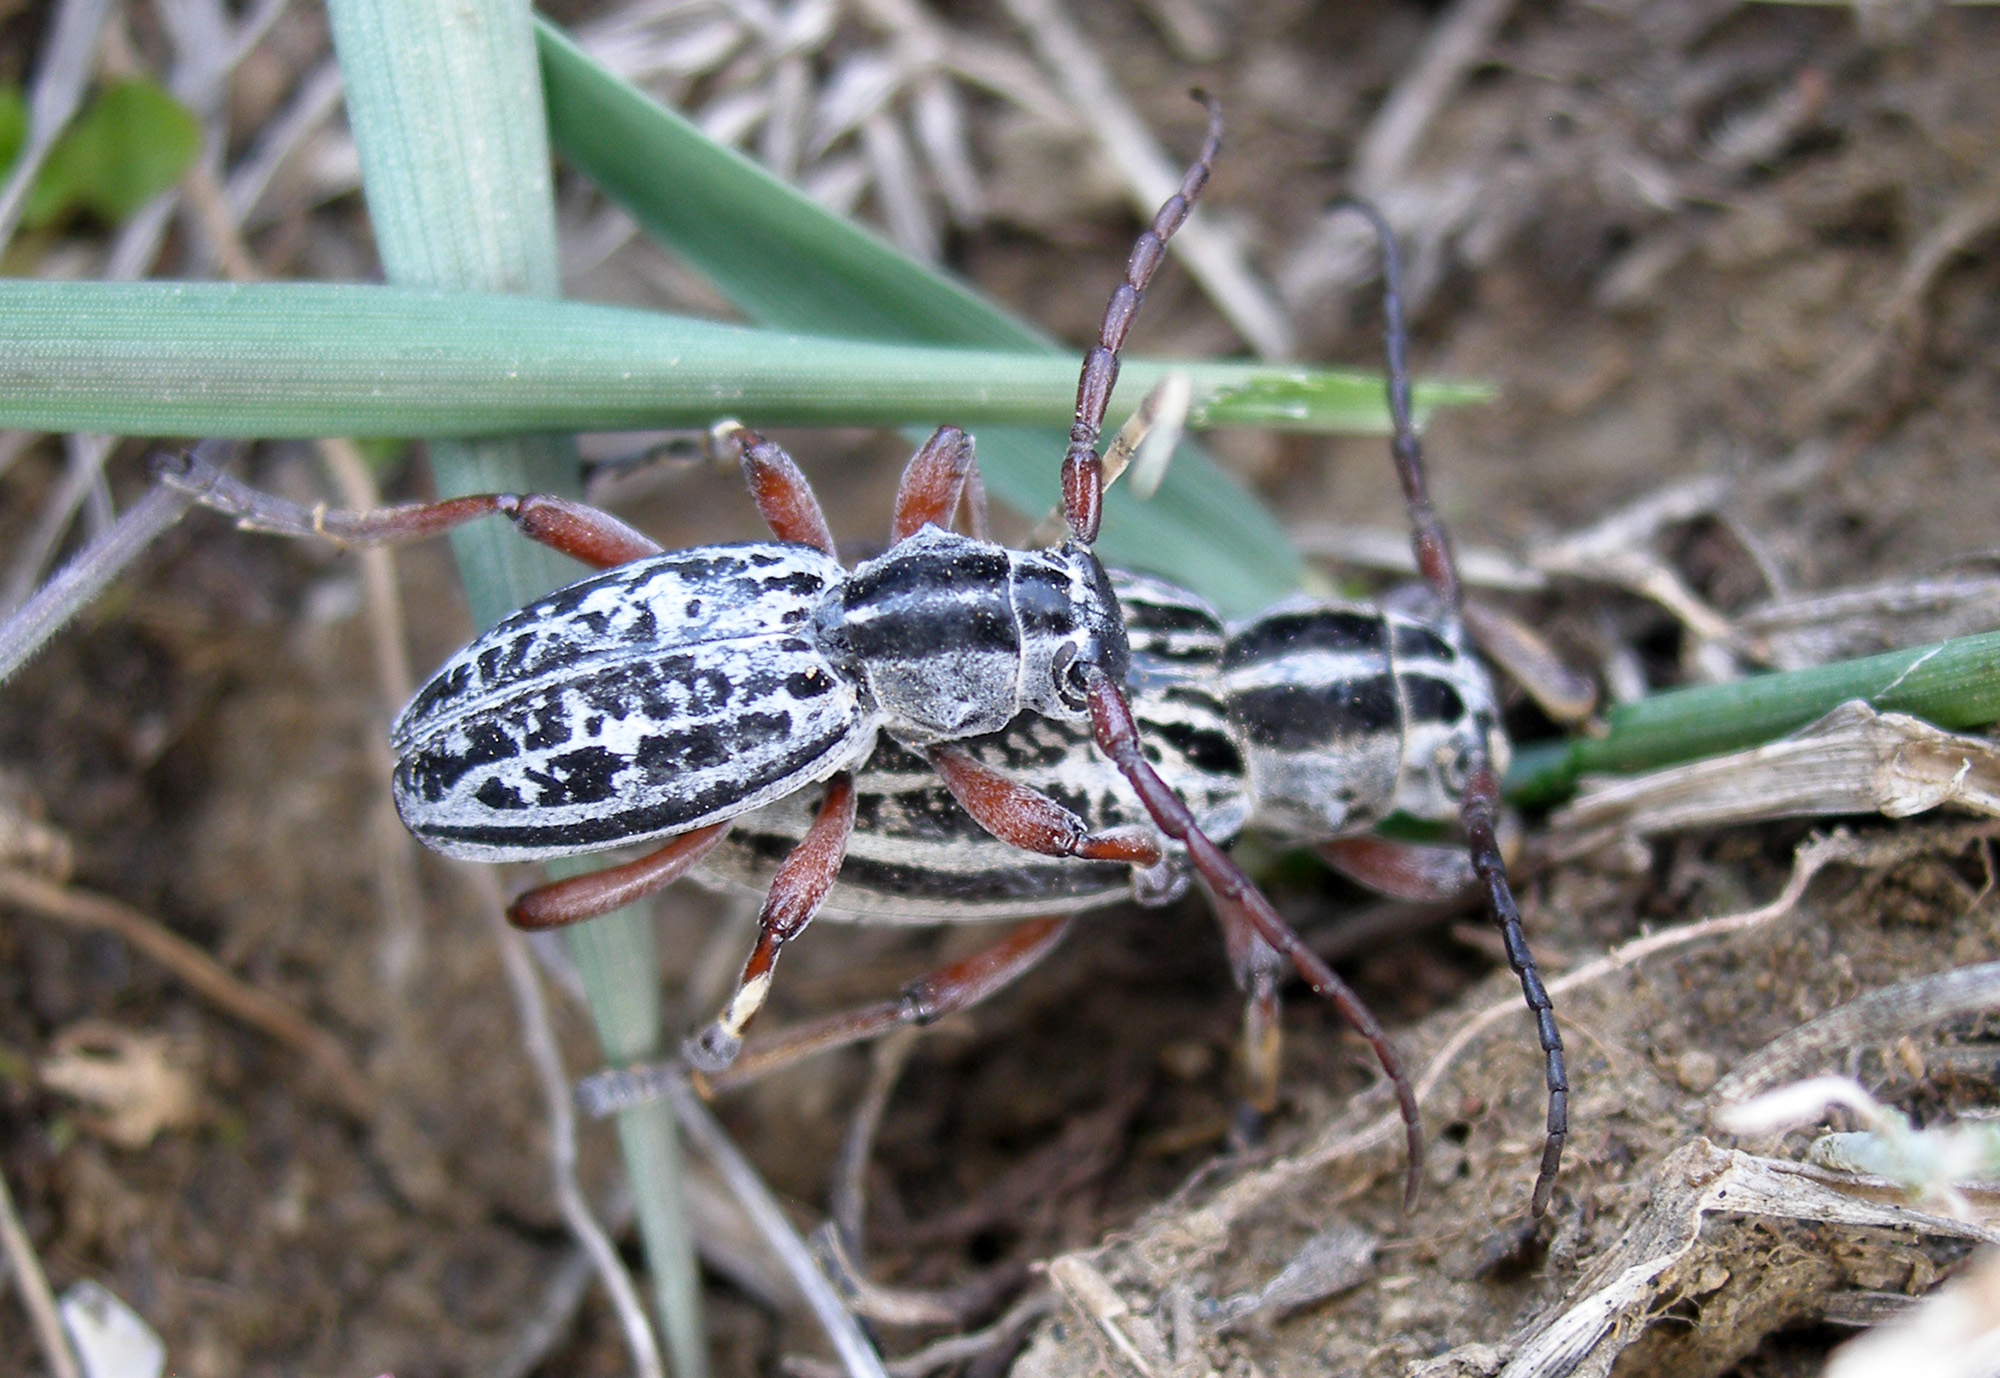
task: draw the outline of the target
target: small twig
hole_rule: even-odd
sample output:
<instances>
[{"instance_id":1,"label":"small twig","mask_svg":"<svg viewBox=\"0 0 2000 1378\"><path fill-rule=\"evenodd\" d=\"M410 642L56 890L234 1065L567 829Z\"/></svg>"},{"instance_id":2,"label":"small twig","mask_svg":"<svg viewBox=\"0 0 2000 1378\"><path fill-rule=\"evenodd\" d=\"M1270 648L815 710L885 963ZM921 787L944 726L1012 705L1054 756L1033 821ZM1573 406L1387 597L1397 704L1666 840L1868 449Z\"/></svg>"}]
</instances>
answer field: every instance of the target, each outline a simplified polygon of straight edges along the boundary
<instances>
[{"instance_id":1,"label":"small twig","mask_svg":"<svg viewBox=\"0 0 2000 1378\"><path fill-rule=\"evenodd\" d=\"M154 540L184 516L193 502L191 496L155 485L123 515L111 529L75 557L0 626L0 683L11 677L42 645L88 604ZM230 442L208 441L202 444L221 446Z\"/></svg>"},{"instance_id":2,"label":"small twig","mask_svg":"<svg viewBox=\"0 0 2000 1378\"><path fill-rule=\"evenodd\" d=\"M2000 963L1989 963L1942 972L1872 991L1788 1031L1737 1066L1714 1086L1710 1100L1717 1105L1740 1101L1796 1077L1837 1050L1843 1051L1959 1015L2000 1009Z\"/></svg>"},{"instance_id":3,"label":"small twig","mask_svg":"<svg viewBox=\"0 0 2000 1378\"><path fill-rule=\"evenodd\" d=\"M251 221L281 167L340 110L345 85L336 60L329 58L297 85L289 105L273 120L268 121L226 179L224 193L231 213L239 223Z\"/></svg>"},{"instance_id":4,"label":"small twig","mask_svg":"<svg viewBox=\"0 0 2000 1378\"><path fill-rule=\"evenodd\" d=\"M401 998L419 965L426 935L415 841L402 825L388 791L376 791L370 822L371 840L377 863L372 872L377 903L385 925L377 966L391 990ZM390 546L368 546L357 551L382 717L364 731L362 745L372 779L390 779L395 763L386 728L391 717L413 694L414 684L399 596L395 553ZM345 439L322 439L316 446L342 502L363 511L380 505L380 493L358 447Z\"/></svg>"},{"instance_id":5,"label":"small twig","mask_svg":"<svg viewBox=\"0 0 2000 1378\"><path fill-rule=\"evenodd\" d=\"M866 1170L883 1113L922 1032L915 1028L902 1028L876 1042L871 1050L870 1076L866 1091L854 1111L843 1140L830 1193L830 1215L848 1257L858 1263L864 1253L865 1195Z\"/></svg>"},{"instance_id":6,"label":"small twig","mask_svg":"<svg viewBox=\"0 0 2000 1378\"><path fill-rule=\"evenodd\" d=\"M843 1244L839 1230L830 1223L815 1231L807 1244L844 1297L844 1304L855 1314L874 1322L901 1327L936 1326L961 1327L976 1317L990 1312L998 1300L1020 1287L1027 1271L1024 1264L1000 1264L945 1290L888 1287L870 1280Z\"/></svg>"},{"instance_id":7,"label":"small twig","mask_svg":"<svg viewBox=\"0 0 2000 1378\"><path fill-rule=\"evenodd\" d=\"M1430 32L1412 65L1404 72L1355 147L1352 192L1365 197L1378 197L1402 176L1422 136L1457 89L1468 70L1482 58L1512 8L1514 0L1458 0Z\"/></svg>"},{"instance_id":8,"label":"small twig","mask_svg":"<svg viewBox=\"0 0 2000 1378\"><path fill-rule=\"evenodd\" d=\"M545 999L522 937L504 921L502 897L489 869L479 868L493 902L483 907L496 940L521 1027L522 1043L542 1089L549 1126L551 1167L557 1203L566 1224L609 1293L638 1373L643 1378L665 1378L659 1347L639 1295L614 1246L592 1213L577 1179L576 1119Z\"/></svg>"},{"instance_id":9,"label":"small twig","mask_svg":"<svg viewBox=\"0 0 2000 1378\"><path fill-rule=\"evenodd\" d=\"M1142 1378L1161 1378L1166 1364L1164 1354L1148 1356L1124 1323L1132 1316L1131 1308L1090 1260L1081 1254L1067 1254L1050 1261L1046 1272L1068 1302L1081 1315L1095 1323L1113 1348ZM1144 1318L1132 1318L1139 1321L1144 1334Z\"/></svg>"},{"instance_id":10,"label":"small twig","mask_svg":"<svg viewBox=\"0 0 2000 1378\"><path fill-rule=\"evenodd\" d=\"M82 1370L65 1331L48 1280L16 1209L4 1175L0 1173L0 1248L21 1292L24 1305L53 1378L83 1378Z\"/></svg>"},{"instance_id":11,"label":"small twig","mask_svg":"<svg viewBox=\"0 0 2000 1378\"><path fill-rule=\"evenodd\" d=\"M1177 189L1181 175L1120 92L1113 76L1057 0L1007 0L1008 13L1027 31L1034 48L1121 175L1141 213L1148 216ZM1264 359L1287 359L1297 343L1292 325L1270 291L1252 273L1233 235L1197 214L1176 233L1171 248L1254 352Z\"/></svg>"},{"instance_id":12,"label":"small twig","mask_svg":"<svg viewBox=\"0 0 2000 1378\"><path fill-rule=\"evenodd\" d=\"M104 434L74 433L64 436L66 466L62 481L38 513L34 526L14 550L0 598L0 608L11 609L25 606L48 564L56 554L78 510L102 480L102 468L116 438Z\"/></svg>"},{"instance_id":13,"label":"small twig","mask_svg":"<svg viewBox=\"0 0 2000 1378\"><path fill-rule=\"evenodd\" d=\"M255 282L263 277L243 239L220 178L207 162L198 160L183 177L181 188L184 203L212 250L225 278L237 282Z\"/></svg>"},{"instance_id":14,"label":"small twig","mask_svg":"<svg viewBox=\"0 0 2000 1378\"><path fill-rule=\"evenodd\" d=\"M665 1092L685 1133L706 1155L779 1257L829 1336L849 1378L887 1378L881 1360L818 1266L770 1191L683 1077L672 1082Z\"/></svg>"},{"instance_id":15,"label":"small twig","mask_svg":"<svg viewBox=\"0 0 2000 1378\"><path fill-rule=\"evenodd\" d=\"M354 1067L343 1047L331 1034L315 1026L289 1004L248 985L203 950L137 910L107 896L72 887L59 886L21 872L0 870L0 901L80 929L113 932L170 971L217 1008L303 1054L323 1076L338 1107L361 1120L371 1116L376 1093Z\"/></svg>"},{"instance_id":16,"label":"small twig","mask_svg":"<svg viewBox=\"0 0 2000 1378\"><path fill-rule=\"evenodd\" d=\"M1050 1289L1039 1289L1019 1301L994 1324L983 1329L939 1340L909 1355L885 1362L884 1368L890 1378L922 1378L945 1367L987 1355L1054 1310L1058 1298ZM839 1378L843 1371L836 1365L805 1357L785 1356L780 1365L793 1378Z\"/></svg>"}]
</instances>

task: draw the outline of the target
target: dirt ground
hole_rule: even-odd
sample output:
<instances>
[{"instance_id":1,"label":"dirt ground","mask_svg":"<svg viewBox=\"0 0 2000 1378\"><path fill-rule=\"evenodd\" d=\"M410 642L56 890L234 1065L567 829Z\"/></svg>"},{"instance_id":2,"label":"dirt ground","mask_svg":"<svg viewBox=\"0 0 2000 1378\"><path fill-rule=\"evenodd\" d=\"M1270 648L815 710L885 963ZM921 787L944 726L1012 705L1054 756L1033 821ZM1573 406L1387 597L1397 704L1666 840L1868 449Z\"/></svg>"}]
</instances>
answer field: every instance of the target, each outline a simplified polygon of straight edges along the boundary
<instances>
[{"instance_id":1,"label":"dirt ground","mask_svg":"<svg viewBox=\"0 0 2000 1378\"><path fill-rule=\"evenodd\" d=\"M290 1048L219 1011L130 944L0 903L0 1165L54 1284L96 1277L149 1319L181 1375L503 1373L571 1250L547 1188L547 1136L486 921L466 887L424 860L416 923L384 917L382 726L354 561L194 518L0 694L0 780L15 808L67 841L72 883L146 913L331 1034L366 1079L371 1103L355 1107ZM1999 14L1975 7L1600 2L1518 5L1378 195L1418 209L1414 358L1420 372L1493 381L1499 400L1440 417L1426 436L1441 506L1463 545L1521 556L1682 479L1722 475L1726 492L1643 543L1731 620L1769 598L1920 575L1991 551L2000 520ZM1059 1305L1024 1341L969 1363L969 1372L1284 1375L1496 1373L1541 1319L1591 1289L1676 1182L1713 1182L1734 1143L1707 1122L1712 1088L1770 1040L1870 989L2000 957L1988 841L1923 820L1852 822L1864 843L1922 836L1896 859L1836 862L1768 923L1609 970L1558 996L1575 1088L1566 1168L1547 1218L1526 1218L1544 1104L1528 1021L1512 1009L1453 1055L1425 1104L1431 1159L1419 1208L1401 1213L1398 1145L1345 1146L1384 1110L1365 1049L1301 989L1286 1007L1285 1105L1257 1148L1228 1151L1238 1002L1202 906L1099 913L1020 987L921 1040L887 1108L869 1175L868 1269L899 1288L936 1288L1058 1256ZM1218 23L1220 53L1192 59L1158 6L1093 6L1083 23L1145 121L1179 152L1193 142L1192 83L1223 99L1231 133L1210 194L1286 299L1303 357L1374 367L1380 324L1369 289L1341 296L1320 279L1319 221L1385 98L1453 8L1186 0ZM1854 1329L1961 1267L1964 1236L1720 1209L1585 1370L1673 1374L1803 1375ZM1771 902L1815 825L1797 820L1676 835L1538 866L1519 884L1529 936L1552 979L1643 933ZM947 238L949 263L1064 339L1088 336L1136 224L1094 176L1054 177L1056 151L1010 142L993 102L971 105L995 219ZM1419 1070L1477 1010L1519 998L1479 917L1391 911L1304 860L1249 852L1283 910L1312 939L1341 947L1357 914L1387 930L1340 964ZM829 1164L868 1074L860 1051L799 1068L719 1104L726 1125L807 1227L824 1218ZM1712 667L1668 612L1596 580L1501 597L1578 665L1666 688ZM1293 524L1401 528L1383 443L1222 434L1212 444ZM1927 1117L1990 1105L1999 1077L1980 1021L1914 1028L1799 1070L1854 1069L1887 1100ZM819 925L787 955L771 1022L884 995L969 937ZM793 434L789 436L852 548L879 541L902 449L894 437ZM713 1269L704 1287L718 1378L775 1372L786 1355L825 1353L809 1320ZM623 511L670 546L756 534L733 477L690 473ZM1242 344L1183 273L1166 274L1136 332L1143 352L1233 352ZM470 632L440 550L400 557L416 665L431 666ZM252 240L275 273L340 275L338 238L365 245L353 196ZM51 1086L46 1068L81 1047L140 1077L157 1132L119 1125ZM693 1025L686 988L726 905L679 889L660 903L670 1002ZM685 275L635 244L574 285L577 293L661 306L686 301ZM618 1329L593 1293L532 1372L625 1372ZM63 471L46 443L0 473L0 547L22 538ZM1348 1269L1295 1302L1220 1322L1317 1239ZM30 1331L13 1301L0 1306L0 1370L39 1371ZM317 470L300 448L258 456L259 482L310 493ZM587 1020L557 999L567 1066L593 1067ZM613 1195L615 1144L585 1130L586 1182ZM1004 13L965 3L949 22L1018 45ZM285 31L289 62L314 52L310 12ZM141 485L136 449L112 469L121 500ZM883 1327L892 1354L940 1333ZM1523 702L1513 723L1526 737L1552 729ZM1743 1145L1797 1159L1805 1139Z\"/></svg>"}]
</instances>

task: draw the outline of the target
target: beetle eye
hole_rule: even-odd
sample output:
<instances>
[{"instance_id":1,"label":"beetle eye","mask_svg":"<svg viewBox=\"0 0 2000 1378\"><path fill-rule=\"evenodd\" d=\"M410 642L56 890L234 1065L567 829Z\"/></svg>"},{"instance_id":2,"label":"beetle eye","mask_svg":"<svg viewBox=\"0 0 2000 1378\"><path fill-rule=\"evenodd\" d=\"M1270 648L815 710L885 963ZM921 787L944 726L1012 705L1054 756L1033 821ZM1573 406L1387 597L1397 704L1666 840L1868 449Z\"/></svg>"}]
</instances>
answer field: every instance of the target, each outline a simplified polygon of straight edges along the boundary
<instances>
[{"instance_id":1,"label":"beetle eye","mask_svg":"<svg viewBox=\"0 0 2000 1378\"><path fill-rule=\"evenodd\" d=\"M1469 748L1462 746L1451 750L1450 755L1440 761L1440 780L1447 795L1453 799L1463 798L1469 781L1471 764Z\"/></svg>"},{"instance_id":2,"label":"beetle eye","mask_svg":"<svg viewBox=\"0 0 2000 1378\"><path fill-rule=\"evenodd\" d=\"M1085 664L1073 645L1066 643L1057 649L1051 660L1051 666L1055 691L1067 707L1080 711L1088 707L1088 695L1084 672Z\"/></svg>"}]
</instances>

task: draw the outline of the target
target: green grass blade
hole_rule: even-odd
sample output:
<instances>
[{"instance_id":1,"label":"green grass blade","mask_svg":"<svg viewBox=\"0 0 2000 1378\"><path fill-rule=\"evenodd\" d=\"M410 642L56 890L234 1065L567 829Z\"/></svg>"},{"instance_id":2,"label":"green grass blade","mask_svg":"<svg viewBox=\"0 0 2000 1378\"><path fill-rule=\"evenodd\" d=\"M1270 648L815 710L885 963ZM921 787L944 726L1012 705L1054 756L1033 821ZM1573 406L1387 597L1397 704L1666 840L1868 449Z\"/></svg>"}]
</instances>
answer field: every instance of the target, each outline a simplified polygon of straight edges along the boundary
<instances>
[{"instance_id":1,"label":"green grass blade","mask_svg":"<svg viewBox=\"0 0 2000 1378\"><path fill-rule=\"evenodd\" d=\"M527 0L330 0L329 9L379 250L391 281L406 286L556 296L559 280L549 153ZM677 1378L702 1378L707 1369L693 1247L680 1185L677 1139L668 1107L651 1104L621 1113L618 1124L668 1348ZM572 930L571 942L607 1059L624 1060L658 1055L661 1040L657 950L649 912L634 905ZM572 442L549 434L498 439L432 442L430 453L439 491L576 491L577 465ZM574 567L491 522L453 534L470 603L481 625L575 575Z\"/></svg>"},{"instance_id":2,"label":"green grass blade","mask_svg":"<svg viewBox=\"0 0 2000 1378\"><path fill-rule=\"evenodd\" d=\"M1056 351L1077 366L1081 352L1060 347L942 274L923 267L823 208L608 72L549 24L538 28L552 137L558 149L631 213L648 232L689 261L757 323L849 336ZM1183 445L1157 498L1142 505L1120 489L1109 494L1101 553L1112 562L1147 568L1197 587L1233 612L1251 612L1297 587L1304 567L1270 514L1189 445ZM1020 511L1037 514L1055 505L1065 432L982 426L976 431L982 467L994 496Z\"/></svg>"},{"instance_id":3,"label":"green grass blade","mask_svg":"<svg viewBox=\"0 0 2000 1378\"><path fill-rule=\"evenodd\" d=\"M2000 721L2000 631L1805 670L1758 676L1732 683L1671 691L1610 710L1607 735L1519 749L1505 785L1509 798L1526 805L1550 804L1568 795L1584 773L1633 773L1757 746L1804 726L1844 702L1859 698L1878 710L1907 713L1953 731Z\"/></svg>"},{"instance_id":4,"label":"green grass blade","mask_svg":"<svg viewBox=\"0 0 2000 1378\"><path fill-rule=\"evenodd\" d=\"M765 426L935 424L941 421L1066 424L1073 402L1076 364L1066 356L833 340L605 306L493 294L441 293L348 284L103 283L0 280L0 424L41 429L257 437L463 435L560 430L705 426L726 413ZM1364 376L1235 363L1169 364L1133 359L1124 396L1137 398L1171 366L1192 378L1204 423L1252 425L1277 419L1296 428L1351 430L1382 424L1380 385Z\"/></svg>"}]
</instances>

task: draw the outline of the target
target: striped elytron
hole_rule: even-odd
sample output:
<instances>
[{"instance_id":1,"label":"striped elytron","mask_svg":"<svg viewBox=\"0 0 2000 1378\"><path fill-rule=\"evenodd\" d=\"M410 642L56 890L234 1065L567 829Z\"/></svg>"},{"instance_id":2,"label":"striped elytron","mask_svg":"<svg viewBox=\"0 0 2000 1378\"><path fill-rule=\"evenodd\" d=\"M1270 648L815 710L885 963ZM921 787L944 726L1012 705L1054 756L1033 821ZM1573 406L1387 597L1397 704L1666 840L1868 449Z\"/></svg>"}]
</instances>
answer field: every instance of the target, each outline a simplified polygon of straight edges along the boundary
<instances>
[{"instance_id":1,"label":"striped elytron","mask_svg":"<svg viewBox=\"0 0 2000 1378\"><path fill-rule=\"evenodd\" d=\"M1354 603L1296 599L1229 630L1204 599L1159 580L1111 571L1132 652L1126 685L1151 764L1189 805L1207 836L1226 844L1247 828L1287 843L1310 844L1362 834L1391 815L1452 823L1461 809L1469 737L1497 716L1484 667L1459 644L1455 625ZM885 738L856 774L857 825L825 912L881 923L1015 918L1082 910L1128 898L1159 905L1182 896L1192 877L1184 850L1173 849L1154 867L1024 855L979 826L954 800L925 759ZM1061 801L1097 830L1145 823L1146 813L1128 783L1080 727L1025 714L997 733L964 744L986 764ZM761 891L813 821L811 796L793 795L740 818L699 867L708 876Z\"/></svg>"},{"instance_id":2,"label":"striped elytron","mask_svg":"<svg viewBox=\"0 0 2000 1378\"><path fill-rule=\"evenodd\" d=\"M406 825L431 848L481 862L534 860L633 845L726 821L863 763L883 732L910 749L998 731L1022 712L1081 726L1089 716L1071 667L1092 662L1124 677L1125 641L1116 603L1086 551L1017 552L930 527L849 574L830 556L800 545L756 544L686 549L623 565L557 591L509 616L446 662L399 717L392 731L395 802Z\"/></svg>"}]
</instances>

